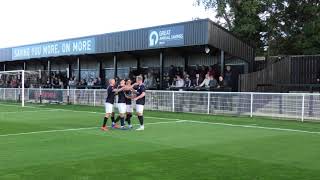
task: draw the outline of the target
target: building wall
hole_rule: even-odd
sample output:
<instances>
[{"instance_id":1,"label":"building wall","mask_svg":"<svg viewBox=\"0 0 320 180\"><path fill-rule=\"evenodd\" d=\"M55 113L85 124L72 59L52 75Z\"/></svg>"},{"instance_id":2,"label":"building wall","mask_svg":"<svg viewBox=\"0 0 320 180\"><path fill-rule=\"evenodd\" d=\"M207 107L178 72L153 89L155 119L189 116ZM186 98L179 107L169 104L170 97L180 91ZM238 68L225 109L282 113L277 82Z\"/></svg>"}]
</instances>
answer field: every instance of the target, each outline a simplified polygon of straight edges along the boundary
<instances>
[{"instance_id":1,"label":"building wall","mask_svg":"<svg viewBox=\"0 0 320 180\"><path fill-rule=\"evenodd\" d=\"M206 66L213 65L219 63L220 59L220 56L215 56L204 54L193 54L195 55L190 55L189 58L189 63L188 61L189 66L198 65L196 64L200 65L204 65Z\"/></svg>"}]
</instances>

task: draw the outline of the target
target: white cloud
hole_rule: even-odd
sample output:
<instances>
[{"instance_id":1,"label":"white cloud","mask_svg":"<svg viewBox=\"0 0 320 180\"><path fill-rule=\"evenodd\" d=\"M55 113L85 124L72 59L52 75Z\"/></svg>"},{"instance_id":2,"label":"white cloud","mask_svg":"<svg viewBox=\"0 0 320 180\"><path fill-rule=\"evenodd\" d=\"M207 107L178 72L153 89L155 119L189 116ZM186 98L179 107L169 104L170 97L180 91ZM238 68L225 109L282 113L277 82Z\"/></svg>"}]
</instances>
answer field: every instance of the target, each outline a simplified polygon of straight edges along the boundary
<instances>
[{"instance_id":1,"label":"white cloud","mask_svg":"<svg viewBox=\"0 0 320 180\"><path fill-rule=\"evenodd\" d=\"M214 18L213 13L204 11L203 8L193 6L194 0L120 0L115 1L103 0L18 0L2 0L0 3L0 47L7 47L20 45L68 38L126 30L158 25L192 20L193 17L206 18Z\"/></svg>"}]
</instances>

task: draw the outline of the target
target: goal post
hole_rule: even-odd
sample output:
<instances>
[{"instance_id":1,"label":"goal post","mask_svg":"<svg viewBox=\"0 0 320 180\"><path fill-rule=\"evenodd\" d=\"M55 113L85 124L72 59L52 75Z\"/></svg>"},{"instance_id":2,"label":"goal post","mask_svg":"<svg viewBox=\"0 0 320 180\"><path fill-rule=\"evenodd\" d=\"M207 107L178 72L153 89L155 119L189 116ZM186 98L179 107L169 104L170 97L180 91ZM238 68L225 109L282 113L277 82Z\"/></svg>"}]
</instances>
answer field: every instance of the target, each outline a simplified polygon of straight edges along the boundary
<instances>
[{"instance_id":1,"label":"goal post","mask_svg":"<svg viewBox=\"0 0 320 180\"><path fill-rule=\"evenodd\" d=\"M40 85L40 83L41 75L40 77L41 72L37 71L16 70L11 70L13 71L0 71L0 88L1 88L3 92L1 100L8 101L17 101L21 102L21 106L24 107L25 105L26 98L25 93L26 88L27 88Z\"/></svg>"}]
</instances>

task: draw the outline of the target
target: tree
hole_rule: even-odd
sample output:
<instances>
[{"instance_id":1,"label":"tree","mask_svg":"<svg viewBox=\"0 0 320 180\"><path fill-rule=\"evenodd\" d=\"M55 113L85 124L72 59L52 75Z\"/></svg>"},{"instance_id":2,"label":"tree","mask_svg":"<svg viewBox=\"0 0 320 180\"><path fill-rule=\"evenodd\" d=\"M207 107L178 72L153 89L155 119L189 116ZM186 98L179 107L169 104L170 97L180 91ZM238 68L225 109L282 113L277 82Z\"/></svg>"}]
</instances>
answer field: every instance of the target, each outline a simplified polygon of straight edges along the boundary
<instances>
[{"instance_id":1,"label":"tree","mask_svg":"<svg viewBox=\"0 0 320 180\"><path fill-rule=\"evenodd\" d=\"M196 0L196 5L203 5L207 10L212 9L217 12L218 23L234 33L243 39L254 45L258 49L257 54L277 55L281 54L285 55L296 54L320 54L320 2L315 0Z\"/></svg>"},{"instance_id":2,"label":"tree","mask_svg":"<svg viewBox=\"0 0 320 180\"><path fill-rule=\"evenodd\" d=\"M242 39L248 42L252 45L259 50L263 47L261 38L260 33L263 29L263 24L261 23L259 15L263 9L262 3L258 0L245 0L247 1L239 0L196 0L196 5L203 5L207 11L208 10L212 9L217 12L216 16L218 23L235 34Z\"/></svg>"}]
</instances>

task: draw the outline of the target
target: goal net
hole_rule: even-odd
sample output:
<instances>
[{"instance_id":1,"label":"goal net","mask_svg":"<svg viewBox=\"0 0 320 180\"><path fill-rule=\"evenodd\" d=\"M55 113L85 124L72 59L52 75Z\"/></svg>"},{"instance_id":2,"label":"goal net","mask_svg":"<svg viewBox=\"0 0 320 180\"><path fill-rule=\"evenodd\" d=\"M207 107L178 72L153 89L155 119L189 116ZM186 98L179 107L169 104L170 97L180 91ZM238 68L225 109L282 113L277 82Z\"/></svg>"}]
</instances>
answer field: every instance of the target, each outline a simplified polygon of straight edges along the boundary
<instances>
[{"instance_id":1,"label":"goal net","mask_svg":"<svg viewBox=\"0 0 320 180\"><path fill-rule=\"evenodd\" d=\"M41 72L37 71L36 71L14 70L16 71L0 71L0 101L5 102L20 102L22 107L23 106L25 105L27 91L25 90L28 88L37 88L40 86L41 82Z\"/></svg>"}]
</instances>

